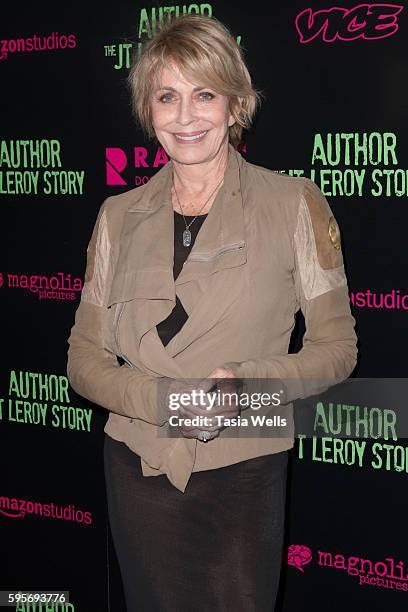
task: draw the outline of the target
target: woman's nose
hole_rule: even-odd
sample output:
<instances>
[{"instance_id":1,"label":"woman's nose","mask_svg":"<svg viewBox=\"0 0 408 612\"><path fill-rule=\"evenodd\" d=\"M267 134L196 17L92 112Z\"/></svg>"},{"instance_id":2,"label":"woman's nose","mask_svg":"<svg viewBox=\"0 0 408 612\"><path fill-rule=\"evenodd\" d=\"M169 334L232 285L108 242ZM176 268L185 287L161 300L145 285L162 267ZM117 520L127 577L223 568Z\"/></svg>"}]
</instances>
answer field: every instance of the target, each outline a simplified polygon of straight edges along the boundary
<instances>
[{"instance_id":1,"label":"woman's nose","mask_svg":"<svg viewBox=\"0 0 408 612\"><path fill-rule=\"evenodd\" d=\"M178 121L181 123L188 123L194 116L194 108L192 100L188 97L184 98L181 98L178 107Z\"/></svg>"}]
</instances>

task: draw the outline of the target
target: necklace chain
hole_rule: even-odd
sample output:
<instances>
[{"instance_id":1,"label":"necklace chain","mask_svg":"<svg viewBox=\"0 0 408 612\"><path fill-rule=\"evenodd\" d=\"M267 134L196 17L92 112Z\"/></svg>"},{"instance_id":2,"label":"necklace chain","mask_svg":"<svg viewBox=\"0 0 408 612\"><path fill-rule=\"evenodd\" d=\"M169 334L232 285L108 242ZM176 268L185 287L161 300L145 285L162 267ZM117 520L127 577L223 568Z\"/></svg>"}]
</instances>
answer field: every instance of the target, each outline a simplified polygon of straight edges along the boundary
<instances>
[{"instance_id":1,"label":"necklace chain","mask_svg":"<svg viewBox=\"0 0 408 612\"><path fill-rule=\"evenodd\" d=\"M181 204L175 187L174 178L174 173L173 175L173 184L174 192L175 192L178 203L182 212L183 218L186 226L186 230L187 230L199 215L199 214L203 209L217 189L220 186L224 179L224 177L222 178L220 182L212 192L198 212L197 214L191 222L187 224Z\"/></svg>"}]
</instances>

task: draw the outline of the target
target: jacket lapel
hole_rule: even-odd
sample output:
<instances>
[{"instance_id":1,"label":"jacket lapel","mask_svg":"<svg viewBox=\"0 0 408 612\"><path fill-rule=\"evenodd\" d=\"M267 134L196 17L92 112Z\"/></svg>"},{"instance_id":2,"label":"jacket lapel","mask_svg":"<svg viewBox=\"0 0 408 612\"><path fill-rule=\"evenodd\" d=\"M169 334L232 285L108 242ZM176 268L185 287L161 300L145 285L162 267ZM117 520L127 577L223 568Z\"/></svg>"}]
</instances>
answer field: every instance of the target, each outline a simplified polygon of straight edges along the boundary
<instances>
[{"instance_id":1,"label":"jacket lapel","mask_svg":"<svg viewBox=\"0 0 408 612\"><path fill-rule=\"evenodd\" d=\"M132 334L123 334L121 346L128 358L137 357L143 363L147 371L163 376L181 377L187 373L181 371L174 357L216 323L232 299L231 290L224 282L217 285L218 271L244 265L247 259L247 251L240 175L245 169L245 160L229 143L228 148L228 160L223 183L209 212L198 234L192 249L177 279L173 279L174 237L174 216L171 198L173 165L171 160L150 179L144 189L136 190L136 197L126 212L121 235L120 248L108 304L122 303L129 310L127 314L130 318ZM176 302L176 292L189 317L181 329L164 348L155 326L170 314ZM215 292L203 291L203 280L211 278L214 283Z\"/></svg>"}]
</instances>

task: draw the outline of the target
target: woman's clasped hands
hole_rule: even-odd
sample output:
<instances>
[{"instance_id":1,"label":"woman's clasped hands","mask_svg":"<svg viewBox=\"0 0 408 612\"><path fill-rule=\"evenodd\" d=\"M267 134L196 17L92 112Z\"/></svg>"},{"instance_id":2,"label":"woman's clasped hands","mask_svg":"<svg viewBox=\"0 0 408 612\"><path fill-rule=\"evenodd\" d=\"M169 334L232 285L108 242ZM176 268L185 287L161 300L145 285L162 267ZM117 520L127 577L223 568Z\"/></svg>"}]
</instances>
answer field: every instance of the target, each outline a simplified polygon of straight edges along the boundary
<instances>
[{"instance_id":1,"label":"woman's clasped hands","mask_svg":"<svg viewBox=\"0 0 408 612\"><path fill-rule=\"evenodd\" d=\"M236 400L239 390L240 379L238 379L230 368L217 367L206 377L197 382L190 382L186 380L171 380L166 390L166 398L170 426L177 427L179 432L186 438L195 438L201 441L206 442L219 436L221 430L228 426L228 420L237 417L240 412L239 404Z\"/></svg>"}]
</instances>

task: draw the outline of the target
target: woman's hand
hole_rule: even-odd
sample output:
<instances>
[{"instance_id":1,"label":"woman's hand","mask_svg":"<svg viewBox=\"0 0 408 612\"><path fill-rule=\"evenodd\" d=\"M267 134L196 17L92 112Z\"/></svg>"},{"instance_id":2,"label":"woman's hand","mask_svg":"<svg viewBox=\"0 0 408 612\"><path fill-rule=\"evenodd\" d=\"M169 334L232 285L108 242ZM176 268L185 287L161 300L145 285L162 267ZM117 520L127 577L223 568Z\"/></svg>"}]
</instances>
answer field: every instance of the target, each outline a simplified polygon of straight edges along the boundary
<instances>
[{"instance_id":1,"label":"woman's hand","mask_svg":"<svg viewBox=\"0 0 408 612\"><path fill-rule=\"evenodd\" d=\"M198 384L190 384L186 382L177 380L172 382L168 391L170 393L186 393L191 394L193 390L199 391L203 391L204 402L197 406L192 403L185 405L181 405L177 410L177 416L183 419L179 429L184 437L200 439L204 432L207 432L207 441L219 436L220 431L225 428L224 419L230 419L239 416L240 409L234 397L227 397L223 402L222 393L233 394L238 392L237 378L231 368L217 367L205 378L201 380ZM216 385L216 395L221 395L221 403L212 404L206 394ZM200 416L200 425L186 425L184 419L193 419ZM213 418L217 414L217 419Z\"/></svg>"},{"instance_id":2,"label":"woman's hand","mask_svg":"<svg viewBox=\"0 0 408 612\"><path fill-rule=\"evenodd\" d=\"M234 395L239 393L239 390L241 381L235 375L232 369L220 366L216 368L209 374L208 378L223 379L217 381L217 389L220 395L221 403L215 405L213 410L218 417L222 417L215 420L217 424L216 433L215 437L219 435L220 431L226 427L224 424L224 419L229 419L236 418L240 413L240 406L236 401ZM223 394L231 394L232 396L227 397L223 400Z\"/></svg>"},{"instance_id":3,"label":"woman's hand","mask_svg":"<svg viewBox=\"0 0 408 612\"><path fill-rule=\"evenodd\" d=\"M218 436L217 429L213 423L210 414L210 404L207 394L214 385L214 381L209 378L205 378L197 383L191 383L187 380L177 379L169 379L169 383L165 391L168 416L175 416L181 421L178 429L184 437L191 438L199 438L200 434L204 429L196 426L187 424L186 420L196 419L198 416L201 423L205 419L206 426L206 430L213 433ZM199 393L199 405L193 404L193 392ZM172 404L170 401L170 396L177 400L177 408L172 408ZM182 402L180 401L183 394L185 394ZM190 396L191 402L186 402Z\"/></svg>"}]
</instances>

